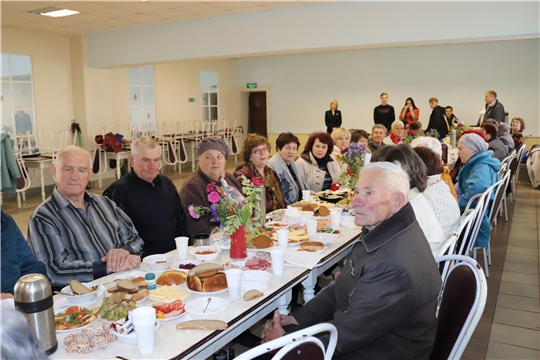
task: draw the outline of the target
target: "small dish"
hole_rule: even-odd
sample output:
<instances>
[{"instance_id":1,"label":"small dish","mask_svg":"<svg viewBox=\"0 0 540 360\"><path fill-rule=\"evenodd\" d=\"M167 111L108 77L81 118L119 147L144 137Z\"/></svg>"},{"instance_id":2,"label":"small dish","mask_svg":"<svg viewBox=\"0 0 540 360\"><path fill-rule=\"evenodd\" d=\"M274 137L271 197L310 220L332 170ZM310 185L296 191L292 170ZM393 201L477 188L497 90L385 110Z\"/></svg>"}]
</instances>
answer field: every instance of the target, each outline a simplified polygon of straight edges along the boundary
<instances>
[{"instance_id":1,"label":"small dish","mask_svg":"<svg viewBox=\"0 0 540 360\"><path fill-rule=\"evenodd\" d=\"M194 256L198 261L202 261L207 262L216 260L218 258L220 251L221 253L221 248L217 246L211 245L209 246L203 246L195 247L190 249L190 254ZM205 254L200 254L200 252L209 252L211 251L213 253Z\"/></svg>"},{"instance_id":2,"label":"small dish","mask_svg":"<svg viewBox=\"0 0 540 360\"><path fill-rule=\"evenodd\" d=\"M143 262L150 270L155 271L163 271L168 269L172 263L173 261L173 257L169 255L163 254L155 254L157 255L152 255L148 256L143 259Z\"/></svg>"},{"instance_id":3,"label":"small dish","mask_svg":"<svg viewBox=\"0 0 540 360\"><path fill-rule=\"evenodd\" d=\"M255 289L264 292L268 290L268 283L272 277L272 274L266 271L252 270L246 270L242 272L241 288L246 289Z\"/></svg>"},{"instance_id":4,"label":"small dish","mask_svg":"<svg viewBox=\"0 0 540 360\"><path fill-rule=\"evenodd\" d=\"M88 304L94 302L94 295L102 296L99 294L103 294L101 288L105 288L101 285L99 285L97 290L87 294L79 295L74 295L70 285L68 285L61 289L60 293L67 295L65 298L67 299L69 303L76 305L81 305ZM88 283L83 283L81 284L90 289L94 286L98 286L96 284Z\"/></svg>"},{"instance_id":5,"label":"small dish","mask_svg":"<svg viewBox=\"0 0 540 360\"><path fill-rule=\"evenodd\" d=\"M218 315L224 312L228 309L228 301L222 298L218 297L203 297L194 299L187 303L184 307L186 311L192 319L209 319L214 318ZM205 312L203 312L207 305L208 307ZM208 304L208 299L211 299L210 303Z\"/></svg>"},{"instance_id":6,"label":"small dish","mask_svg":"<svg viewBox=\"0 0 540 360\"><path fill-rule=\"evenodd\" d=\"M201 264L203 262L196 260L191 259L187 259L185 260L181 260L174 263L173 262L172 269L174 270L178 270L186 272L189 272L190 269L188 268L183 268L179 266L181 265L185 265L190 264L194 265L193 267Z\"/></svg>"},{"instance_id":7,"label":"small dish","mask_svg":"<svg viewBox=\"0 0 540 360\"><path fill-rule=\"evenodd\" d=\"M119 334L115 329L111 329L110 332L114 334L119 342L124 344L131 345L136 345L137 343L137 339L135 331L129 334ZM161 326L160 321L156 321L155 327L155 331L157 331L160 327ZM117 323L123 324L125 320L121 320L116 322Z\"/></svg>"},{"instance_id":8,"label":"small dish","mask_svg":"<svg viewBox=\"0 0 540 360\"><path fill-rule=\"evenodd\" d=\"M338 234L321 233L317 233L310 236L310 240L321 242L326 246L331 245L337 240L340 235Z\"/></svg>"}]
</instances>

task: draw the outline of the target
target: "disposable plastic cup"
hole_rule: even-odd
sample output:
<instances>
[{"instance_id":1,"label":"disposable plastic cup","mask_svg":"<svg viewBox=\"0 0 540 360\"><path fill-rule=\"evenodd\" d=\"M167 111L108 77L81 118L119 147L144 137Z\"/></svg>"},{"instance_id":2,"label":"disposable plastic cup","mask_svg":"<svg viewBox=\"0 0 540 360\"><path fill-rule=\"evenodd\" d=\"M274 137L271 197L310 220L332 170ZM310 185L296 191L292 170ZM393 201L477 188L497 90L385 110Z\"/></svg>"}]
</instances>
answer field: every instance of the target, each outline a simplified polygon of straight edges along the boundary
<instances>
[{"instance_id":1,"label":"disposable plastic cup","mask_svg":"<svg viewBox=\"0 0 540 360\"><path fill-rule=\"evenodd\" d=\"M279 275L283 274L284 263L284 259L285 251L282 249L275 249L270 251L272 264L272 270L274 275Z\"/></svg>"},{"instance_id":2,"label":"disposable plastic cup","mask_svg":"<svg viewBox=\"0 0 540 360\"><path fill-rule=\"evenodd\" d=\"M341 212L337 211L332 211L330 214L331 226L333 230L337 230L340 228Z\"/></svg>"},{"instance_id":3,"label":"disposable plastic cup","mask_svg":"<svg viewBox=\"0 0 540 360\"><path fill-rule=\"evenodd\" d=\"M310 236L311 236L317 233L317 229L318 221L316 220L308 220L306 221L307 235Z\"/></svg>"},{"instance_id":4,"label":"disposable plastic cup","mask_svg":"<svg viewBox=\"0 0 540 360\"><path fill-rule=\"evenodd\" d=\"M178 259L181 260L187 259L188 255L188 244L189 238L187 237L176 237L175 240L177 249Z\"/></svg>"},{"instance_id":5,"label":"disposable plastic cup","mask_svg":"<svg viewBox=\"0 0 540 360\"><path fill-rule=\"evenodd\" d=\"M311 192L310 190L302 190L302 198L304 202L310 202Z\"/></svg>"},{"instance_id":6,"label":"disposable plastic cup","mask_svg":"<svg viewBox=\"0 0 540 360\"><path fill-rule=\"evenodd\" d=\"M287 248L288 246L288 242L289 230L287 229L281 229L276 231L278 240L278 246L280 247Z\"/></svg>"},{"instance_id":7,"label":"disposable plastic cup","mask_svg":"<svg viewBox=\"0 0 540 360\"><path fill-rule=\"evenodd\" d=\"M229 295L232 298L236 298L240 296L241 292L241 288L242 270L240 269L229 269L225 271Z\"/></svg>"},{"instance_id":8,"label":"disposable plastic cup","mask_svg":"<svg viewBox=\"0 0 540 360\"><path fill-rule=\"evenodd\" d=\"M140 355L147 355L153 353L154 349L155 328L156 316L155 308L149 307L139 307L130 312L135 331Z\"/></svg>"}]
</instances>

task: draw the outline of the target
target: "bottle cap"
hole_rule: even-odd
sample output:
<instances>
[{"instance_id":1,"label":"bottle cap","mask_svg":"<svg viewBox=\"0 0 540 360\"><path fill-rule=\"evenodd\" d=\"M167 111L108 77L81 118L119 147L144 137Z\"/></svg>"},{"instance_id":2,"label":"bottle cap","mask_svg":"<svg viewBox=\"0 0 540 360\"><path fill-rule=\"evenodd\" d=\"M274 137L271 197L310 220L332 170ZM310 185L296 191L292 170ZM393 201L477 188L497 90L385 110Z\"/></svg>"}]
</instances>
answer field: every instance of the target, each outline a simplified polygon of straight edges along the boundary
<instances>
[{"instance_id":1,"label":"bottle cap","mask_svg":"<svg viewBox=\"0 0 540 360\"><path fill-rule=\"evenodd\" d=\"M148 281L156 280L155 279L155 274L153 273L147 273L145 276L145 280Z\"/></svg>"}]
</instances>

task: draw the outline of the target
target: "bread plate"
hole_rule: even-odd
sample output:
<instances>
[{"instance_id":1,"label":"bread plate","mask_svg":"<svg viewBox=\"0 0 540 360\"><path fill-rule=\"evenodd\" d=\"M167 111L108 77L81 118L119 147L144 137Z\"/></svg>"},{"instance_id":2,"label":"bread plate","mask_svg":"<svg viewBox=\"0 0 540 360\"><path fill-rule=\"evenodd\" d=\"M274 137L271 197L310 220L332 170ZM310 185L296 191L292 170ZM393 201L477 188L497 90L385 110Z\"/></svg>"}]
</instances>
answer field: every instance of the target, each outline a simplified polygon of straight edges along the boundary
<instances>
[{"instance_id":1,"label":"bread plate","mask_svg":"<svg viewBox=\"0 0 540 360\"><path fill-rule=\"evenodd\" d=\"M223 293L229 290L228 289L227 287L226 289L224 289L212 292L201 292L192 290L188 290L192 293L198 295L204 295L208 296L210 294L214 295Z\"/></svg>"},{"instance_id":2,"label":"bread plate","mask_svg":"<svg viewBox=\"0 0 540 360\"><path fill-rule=\"evenodd\" d=\"M75 295L72 290L70 284L61 289L61 293L66 295L67 300L72 304L77 305L81 305L90 304L95 301L96 294L98 297L103 295L105 291L105 287L103 285L99 285L91 283L82 283L82 285L89 289L95 286L97 286L96 290L86 294L79 295Z\"/></svg>"}]
</instances>

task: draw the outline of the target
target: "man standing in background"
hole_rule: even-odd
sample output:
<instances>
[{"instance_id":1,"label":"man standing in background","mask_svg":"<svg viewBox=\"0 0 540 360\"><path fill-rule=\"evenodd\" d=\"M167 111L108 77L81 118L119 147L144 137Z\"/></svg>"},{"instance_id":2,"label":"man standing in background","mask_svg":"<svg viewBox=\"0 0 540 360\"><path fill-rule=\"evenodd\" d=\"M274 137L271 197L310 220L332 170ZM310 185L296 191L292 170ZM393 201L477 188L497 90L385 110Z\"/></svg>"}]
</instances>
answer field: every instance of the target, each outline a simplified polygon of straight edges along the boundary
<instances>
[{"instance_id":1,"label":"man standing in background","mask_svg":"<svg viewBox=\"0 0 540 360\"><path fill-rule=\"evenodd\" d=\"M426 129L426 133L435 130L439 133L438 140L445 138L449 131L449 125L446 120L445 111L443 107L438 104L438 100L435 96L429 99L430 106L432 109L432 114L431 112L429 123Z\"/></svg>"},{"instance_id":2,"label":"man standing in background","mask_svg":"<svg viewBox=\"0 0 540 360\"><path fill-rule=\"evenodd\" d=\"M485 101L486 103L485 108L486 110L483 117L483 121L491 118L499 122L505 122L505 111L504 107L497 99L497 93L493 90L488 90L485 94Z\"/></svg>"},{"instance_id":3,"label":"man standing in background","mask_svg":"<svg viewBox=\"0 0 540 360\"><path fill-rule=\"evenodd\" d=\"M391 125L395 119L395 114L393 106L388 104L388 94L384 92L380 95L381 103L382 104L374 108L374 124L381 124L386 127L387 131L390 131Z\"/></svg>"}]
</instances>

